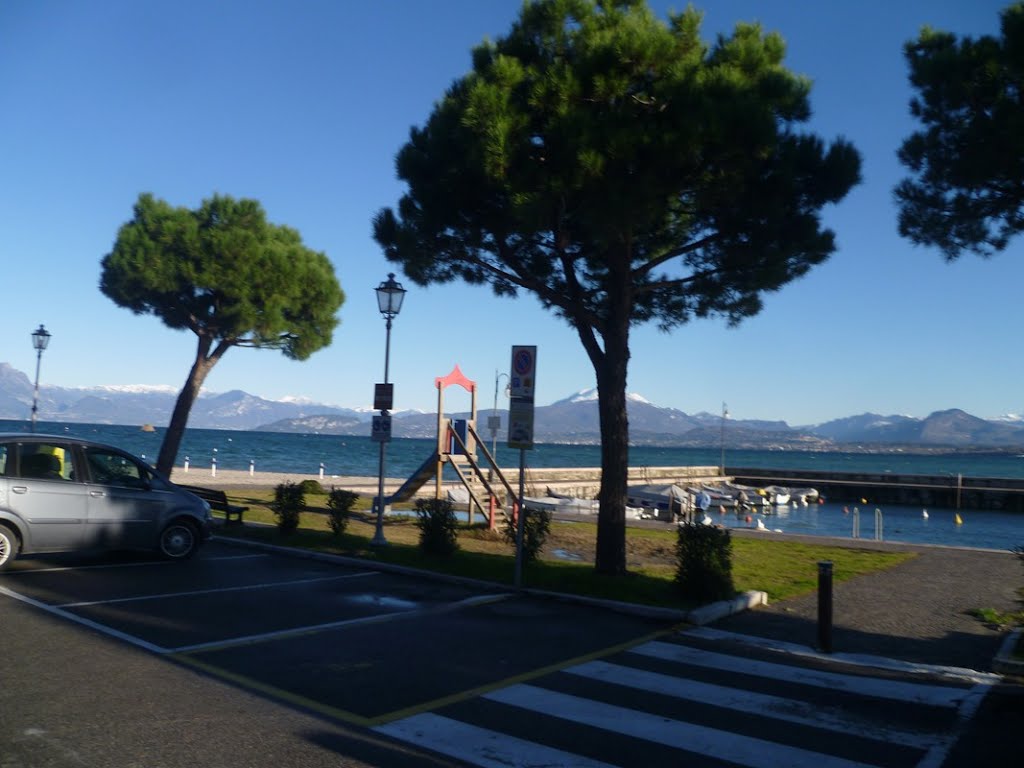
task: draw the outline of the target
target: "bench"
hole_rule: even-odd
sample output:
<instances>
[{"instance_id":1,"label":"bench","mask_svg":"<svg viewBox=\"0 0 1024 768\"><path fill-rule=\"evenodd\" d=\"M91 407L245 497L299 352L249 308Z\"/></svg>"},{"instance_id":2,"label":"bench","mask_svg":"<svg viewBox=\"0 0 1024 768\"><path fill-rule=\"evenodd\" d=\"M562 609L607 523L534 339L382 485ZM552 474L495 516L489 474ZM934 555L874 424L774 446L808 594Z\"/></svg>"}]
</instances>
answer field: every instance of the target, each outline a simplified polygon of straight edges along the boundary
<instances>
[{"instance_id":1,"label":"bench","mask_svg":"<svg viewBox=\"0 0 1024 768\"><path fill-rule=\"evenodd\" d=\"M250 507L229 504L225 491L194 486L178 484L178 487L191 493L207 501L212 510L224 513L225 523L242 523L243 514Z\"/></svg>"}]
</instances>

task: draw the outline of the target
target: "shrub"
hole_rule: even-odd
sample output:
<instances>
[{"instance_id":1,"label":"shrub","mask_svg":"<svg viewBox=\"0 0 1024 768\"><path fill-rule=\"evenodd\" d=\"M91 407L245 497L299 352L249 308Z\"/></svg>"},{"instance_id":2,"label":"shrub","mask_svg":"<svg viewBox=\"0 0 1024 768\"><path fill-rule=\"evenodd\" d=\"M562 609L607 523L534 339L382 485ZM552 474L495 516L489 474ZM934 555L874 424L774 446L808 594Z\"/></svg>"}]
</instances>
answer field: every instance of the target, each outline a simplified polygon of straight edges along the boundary
<instances>
[{"instance_id":1,"label":"shrub","mask_svg":"<svg viewBox=\"0 0 1024 768\"><path fill-rule=\"evenodd\" d=\"M327 505L329 510L328 523L333 534L339 537L343 535L347 528L352 508L359 497L358 493L351 491L332 487L327 500Z\"/></svg>"},{"instance_id":2,"label":"shrub","mask_svg":"<svg viewBox=\"0 0 1024 768\"><path fill-rule=\"evenodd\" d=\"M416 499L415 508L417 516L417 525L420 530L419 547L424 553L445 556L453 554L457 549L457 521L451 500L446 499Z\"/></svg>"},{"instance_id":3,"label":"shrub","mask_svg":"<svg viewBox=\"0 0 1024 768\"><path fill-rule=\"evenodd\" d=\"M305 495L301 485L291 482L286 482L276 485L274 499L270 506L277 520L277 527L280 534L285 535L292 533L297 529L300 521L300 514L305 506Z\"/></svg>"},{"instance_id":4,"label":"shrub","mask_svg":"<svg viewBox=\"0 0 1024 768\"><path fill-rule=\"evenodd\" d=\"M732 576L732 557L731 534L727 529L709 525L686 523L679 526L676 548L677 566L676 583L679 594L685 599L703 603L732 598L736 594Z\"/></svg>"},{"instance_id":5,"label":"shrub","mask_svg":"<svg viewBox=\"0 0 1024 768\"><path fill-rule=\"evenodd\" d=\"M325 495L326 492L322 485L318 480L312 479L305 479L299 484L304 494L309 495Z\"/></svg>"},{"instance_id":6,"label":"shrub","mask_svg":"<svg viewBox=\"0 0 1024 768\"><path fill-rule=\"evenodd\" d=\"M524 564L535 561L543 547L550 530L551 516L550 511L543 509L532 509L524 506L524 526L522 555ZM516 525L511 517L507 517L503 534L506 541L515 546L517 535Z\"/></svg>"}]
</instances>

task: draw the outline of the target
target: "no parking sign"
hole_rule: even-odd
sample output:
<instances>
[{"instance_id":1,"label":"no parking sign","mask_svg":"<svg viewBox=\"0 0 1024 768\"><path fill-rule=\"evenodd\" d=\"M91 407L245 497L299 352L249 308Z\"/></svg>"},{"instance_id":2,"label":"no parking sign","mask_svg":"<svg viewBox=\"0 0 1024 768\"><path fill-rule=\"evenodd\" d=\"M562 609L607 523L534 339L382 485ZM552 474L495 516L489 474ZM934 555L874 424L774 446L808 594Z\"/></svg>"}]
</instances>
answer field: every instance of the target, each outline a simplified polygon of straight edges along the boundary
<instances>
[{"instance_id":1,"label":"no parking sign","mask_svg":"<svg viewBox=\"0 0 1024 768\"><path fill-rule=\"evenodd\" d=\"M525 397L533 401L536 363L536 346L513 346L512 351L510 385L510 398Z\"/></svg>"},{"instance_id":2,"label":"no parking sign","mask_svg":"<svg viewBox=\"0 0 1024 768\"><path fill-rule=\"evenodd\" d=\"M510 402L509 413L508 446L513 448L532 449L534 441L534 391L536 375L536 346L513 346L510 370Z\"/></svg>"}]
</instances>

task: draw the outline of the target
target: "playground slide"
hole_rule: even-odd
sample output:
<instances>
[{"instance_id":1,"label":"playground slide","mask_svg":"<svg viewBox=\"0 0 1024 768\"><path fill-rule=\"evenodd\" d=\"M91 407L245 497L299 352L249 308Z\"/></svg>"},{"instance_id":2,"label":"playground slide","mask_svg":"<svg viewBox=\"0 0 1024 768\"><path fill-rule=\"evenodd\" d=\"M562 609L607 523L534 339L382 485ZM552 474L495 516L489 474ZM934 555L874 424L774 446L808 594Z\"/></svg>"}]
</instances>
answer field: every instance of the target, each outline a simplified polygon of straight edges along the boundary
<instances>
[{"instance_id":1,"label":"playground slide","mask_svg":"<svg viewBox=\"0 0 1024 768\"><path fill-rule=\"evenodd\" d=\"M399 488L396 492L387 498L386 504L410 501L424 484L435 477L438 455L435 450Z\"/></svg>"}]
</instances>

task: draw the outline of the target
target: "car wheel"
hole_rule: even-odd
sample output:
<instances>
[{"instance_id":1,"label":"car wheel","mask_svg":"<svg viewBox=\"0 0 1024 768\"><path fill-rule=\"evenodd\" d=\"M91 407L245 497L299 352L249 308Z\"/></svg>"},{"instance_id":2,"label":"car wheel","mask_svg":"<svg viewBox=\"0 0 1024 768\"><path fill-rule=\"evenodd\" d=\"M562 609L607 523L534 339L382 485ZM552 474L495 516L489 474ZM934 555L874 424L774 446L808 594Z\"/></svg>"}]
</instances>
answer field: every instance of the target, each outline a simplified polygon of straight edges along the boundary
<instances>
[{"instance_id":1,"label":"car wheel","mask_svg":"<svg viewBox=\"0 0 1024 768\"><path fill-rule=\"evenodd\" d=\"M176 520L169 524L160 535L159 547L161 554L168 559L177 560L189 559L198 550L199 540L195 526L185 520Z\"/></svg>"},{"instance_id":2,"label":"car wheel","mask_svg":"<svg viewBox=\"0 0 1024 768\"><path fill-rule=\"evenodd\" d=\"M11 529L4 525L0 525L0 571L4 571L17 556L20 550L20 542L17 536Z\"/></svg>"}]
</instances>

